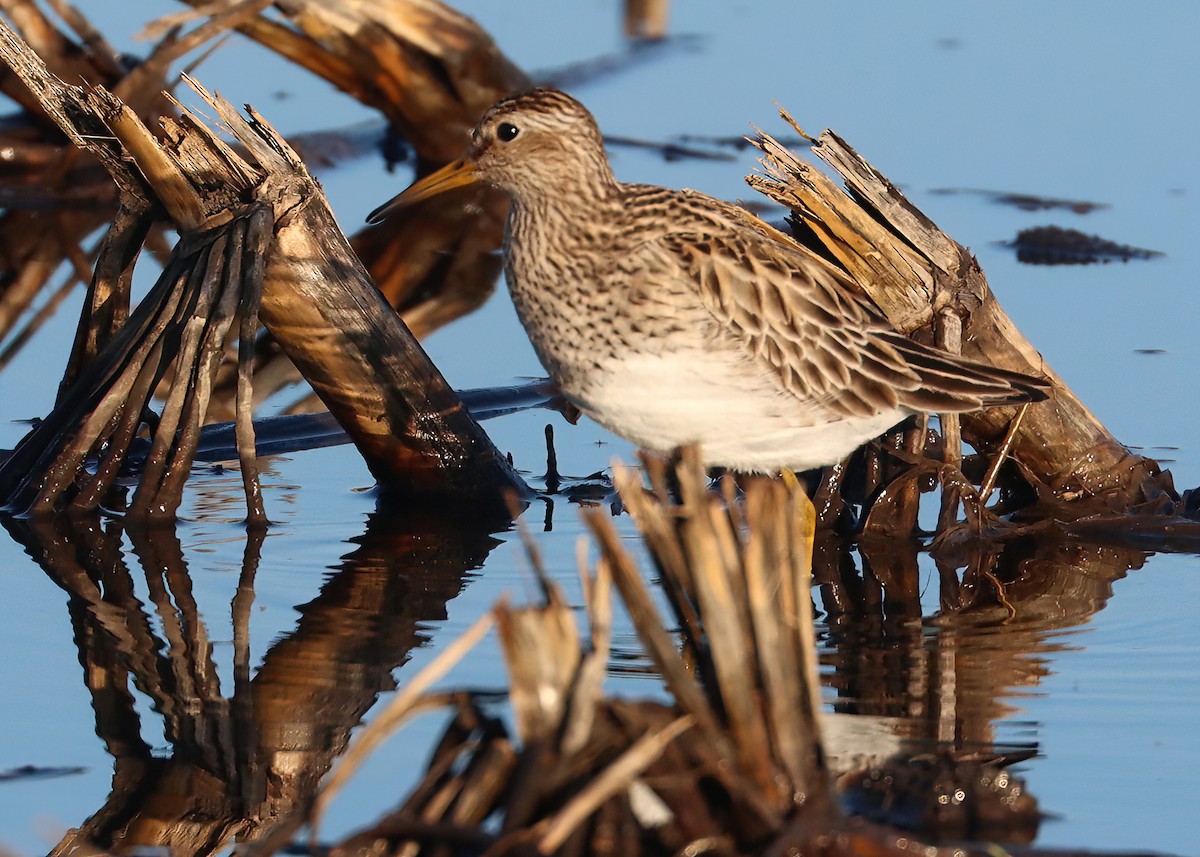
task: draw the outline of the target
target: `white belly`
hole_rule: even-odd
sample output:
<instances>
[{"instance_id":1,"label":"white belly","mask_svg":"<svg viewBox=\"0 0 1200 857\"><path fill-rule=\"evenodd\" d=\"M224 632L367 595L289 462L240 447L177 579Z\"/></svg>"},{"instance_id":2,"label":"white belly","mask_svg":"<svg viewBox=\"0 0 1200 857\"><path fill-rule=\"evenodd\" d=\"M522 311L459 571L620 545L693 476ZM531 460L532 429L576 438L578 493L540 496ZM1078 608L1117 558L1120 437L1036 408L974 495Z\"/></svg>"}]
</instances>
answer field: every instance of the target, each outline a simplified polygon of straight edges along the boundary
<instances>
[{"instance_id":1,"label":"white belly","mask_svg":"<svg viewBox=\"0 0 1200 857\"><path fill-rule=\"evenodd\" d=\"M618 366L607 366L602 378L592 374L582 389L565 391L585 413L618 435L648 449L663 453L686 443L699 443L705 463L745 472L776 472L783 468L803 470L834 463L905 418L908 412L897 409L866 418L834 419L820 404L803 402L771 379L755 376L718 353L698 351L657 356L626 356Z\"/></svg>"}]
</instances>

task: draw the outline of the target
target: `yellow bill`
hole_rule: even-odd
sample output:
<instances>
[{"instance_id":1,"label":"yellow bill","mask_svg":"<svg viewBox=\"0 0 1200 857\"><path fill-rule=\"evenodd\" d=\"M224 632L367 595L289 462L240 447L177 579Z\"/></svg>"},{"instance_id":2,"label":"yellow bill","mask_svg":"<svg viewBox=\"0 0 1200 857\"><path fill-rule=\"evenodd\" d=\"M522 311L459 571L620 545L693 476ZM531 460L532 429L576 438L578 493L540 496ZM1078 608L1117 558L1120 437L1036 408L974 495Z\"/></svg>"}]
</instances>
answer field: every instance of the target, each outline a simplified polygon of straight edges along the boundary
<instances>
[{"instance_id":1,"label":"yellow bill","mask_svg":"<svg viewBox=\"0 0 1200 857\"><path fill-rule=\"evenodd\" d=\"M412 204L455 188L472 184L477 181L476 171L472 163L460 159L449 164L412 184L400 194L370 213L366 220L369 225L379 223L395 211Z\"/></svg>"}]
</instances>

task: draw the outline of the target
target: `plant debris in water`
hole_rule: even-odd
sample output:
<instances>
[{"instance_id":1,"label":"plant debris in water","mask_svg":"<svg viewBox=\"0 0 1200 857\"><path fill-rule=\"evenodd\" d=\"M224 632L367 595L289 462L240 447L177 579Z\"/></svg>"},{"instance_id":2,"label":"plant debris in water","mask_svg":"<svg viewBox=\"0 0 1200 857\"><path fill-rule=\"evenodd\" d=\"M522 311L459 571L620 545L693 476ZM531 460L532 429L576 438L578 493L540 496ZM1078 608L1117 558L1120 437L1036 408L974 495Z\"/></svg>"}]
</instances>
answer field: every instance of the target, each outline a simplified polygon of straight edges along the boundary
<instances>
[{"instance_id":1,"label":"plant debris in water","mask_svg":"<svg viewBox=\"0 0 1200 857\"><path fill-rule=\"evenodd\" d=\"M942 188L929 191L938 195L976 195L998 204L1011 206L1026 211L1067 210L1076 214L1085 215L1095 211L1108 208L1108 204L1086 201L1061 199L1037 195L966 188Z\"/></svg>"},{"instance_id":2,"label":"plant debris in water","mask_svg":"<svg viewBox=\"0 0 1200 857\"><path fill-rule=\"evenodd\" d=\"M688 159L722 161L736 161L735 155L715 149L705 149L669 141L663 142L627 137L605 135L605 144L610 147L622 147L642 149L656 152L664 161L671 162Z\"/></svg>"},{"instance_id":3,"label":"plant debris in water","mask_svg":"<svg viewBox=\"0 0 1200 857\"><path fill-rule=\"evenodd\" d=\"M613 477L655 565L672 616L664 617L624 541L602 509L584 513L600 556L584 581L584 610L574 610L531 552L543 593L542 603L517 609L502 601L407 683L361 733L310 807L281 818L253 841L248 853L257 857L283 852L307 820L315 843L324 809L380 742L420 711L439 707L451 716L422 779L399 807L328 848L332 854L420 855L452 853L618 855L815 853L830 857L919 853L932 857L996 855L994 842L1031 843L1042 819L1037 803L1008 767L1036 754L1036 747L1011 752L949 745L872 760L862 732L850 733L852 754L867 760L866 768L838 768L835 717L822 709L811 605L813 581L827 589L826 572L813 566L815 510L802 493L765 477L746 481L740 494L727 478L713 492L692 448L672 473L660 460L645 460L649 491L642 474L617 467ZM513 728L476 692L429 690L495 623L509 673ZM636 629L637 642L622 641L622 658L650 665L669 691L665 702L607 698L601 688L613 656L613 611L619 598ZM947 606L947 612L993 624L982 603ZM1020 849L1019 854L1065 855L1087 852ZM590 628L590 646L582 644L579 618Z\"/></svg>"},{"instance_id":4,"label":"plant debris in water","mask_svg":"<svg viewBox=\"0 0 1200 857\"><path fill-rule=\"evenodd\" d=\"M50 766L23 765L16 768L0 771L0 782L8 782L20 780L43 779L49 779L75 775L86 772L87 768L76 766Z\"/></svg>"},{"instance_id":5,"label":"plant debris in water","mask_svg":"<svg viewBox=\"0 0 1200 857\"><path fill-rule=\"evenodd\" d=\"M1000 244L1016 250L1018 261L1027 264L1050 265L1086 265L1116 261L1145 260L1161 256L1161 252L1123 244L1072 229L1052 225L1021 230L1013 241Z\"/></svg>"},{"instance_id":6,"label":"plant debris in water","mask_svg":"<svg viewBox=\"0 0 1200 857\"><path fill-rule=\"evenodd\" d=\"M715 136L690 134L681 134L678 138L680 142L716 146L742 151L754 145L753 141L744 135ZM812 143L811 139L797 135L781 135L775 138L780 144L790 149L810 147Z\"/></svg>"},{"instance_id":7,"label":"plant debris in water","mask_svg":"<svg viewBox=\"0 0 1200 857\"><path fill-rule=\"evenodd\" d=\"M586 614L576 612L543 573L544 604L522 610L502 604L432 663L448 668L495 620L510 670L514 730L488 710L494 694L429 692L433 672L416 675L355 746L424 707L443 706L454 714L419 787L397 811L343 843L341 852L401 853L467 851L599 854L744 853L899 854L915 850L911 836L846 817L830 790L832 731L822 724L809 580L827 588L831 635L843 634L857 622L881 630L890 657L907 629L942 659L871 658L944 680L934 695L916 681L861 681L852 704L895 704L895 687L958 704L959 634L931 635L912 618L921 616L916 558L864 549L862 578L832 553L813 563L814 530L823 519L802 494L763 479L711 494L693 452L672 482L652 463L650 493L639 476L618 469L620 490L657 566L673 616L665 623L604 508L586 513L601 556L584 582ZM446 509L405 510L405 528L375 524L386 536L360 540L349 570L385 569L383 586L366 574L345 574L302 609L301 629L273 653L329 668L327 690L316 694L307 676L290 683L266 665L251 678L247 628L264 530L252 527L234 604L235 697L225 701L216 681L164 681L165 676L216 676L178 538L170 527L139 528L134 516L102 526L93 503L86 519L55 514L5 523L71 596L82 658L96 695L97 733L121 752L109 803L66 841L107 848L148 830L176 854L259 831L291 810L302 820L317 781L345 746L351 729L420 637L404 630L437 619L494 541L486 528L467 538ZM853 490L844 494L845 474L823 479L816 496L826 508L859 507L866 537L907 537L915 531L921 489L938 481L959 498L969 521L932 549L944 585L939 623L956 613L992 623L1013 621L1045 586L1058 610L1072 601L1048 587L1064 579L1059 564L1009 561L994 552L979 555L959 581L955 559L999 527L985 506L1022 421L999 424L1007 435L986 478L982 467L968 484L959 465L927 458L936 440L957 462L958 430L942 443L917 423L848 469ZM937 837L1030 839L1039 819L1036 803L1004 768L1017 758L955 750L887 760L859 776L860 811L881 823ZM931 258L930 281L947 290L969 254L945 238L847 147L824 135L817 145L858 174L855 193L901 226L880 231L914 242L888 255L907 266L910 245ZM1132 538L1145 520L1161 530L1166 514L1200 519L1200 493L1177 495L1151 464L1123 456L1112 469L1139 475L1141 520L1113 502ZM178 757L153 758L149 747L126 739L137 732L132 694L115 692L130 675L163 716ZM672 696L667 703L605 699L600 689L614 657L633 670L661 675ZM549 430L544 495L549 529L552 494L607 500L611 487L600 473L574 480L559 471ZM162 622L144 621L127 568L116 568L123 525L142 564ZM444 132L412 145L429 162L459 144L458 120L407 124ZM1027 474L1048 521L1066 502L1071 488ZM1031 210L1066 208L1084 214L1101 205L1009 194L995 200ZM624 602L639 636L612 649L612 587ZM428 601L436 608L397 620L363 622L379 604ZM125 436L121 443L89 444L114 455L103 468L124 478L136 460L114 451L154 442ZM0 780L65 775L80 769L23 767L0 773ZM479 42L504 88L524 76ZM995 845L920 848L925 855L997 854ZM526 406L522 395L488 393L491 412ZM490 259L493 222L470 242L475 257ZM168 793L190 802L169 823L158 814ZM325 443L331 419L314 418L303 443ZM127 435L140 430L144 410L136 402L118 427ZM1123 570L1144 556L1129 548L1103 552ZM713 147L743 147L742 138L679 138ZM236 452L237 430L212 431L227 456ZM422 571L421 587L409 587L397 558ZM338 647L373 653L369 665L336 656ZM469 264L490 292L495 268ZM1111 593L1111 578L1094 575L1097 601ZM441 566L446 593L432 591L430 569ZM814 205L794 206L816 235ZM1087 549L1072 545L1071 557L1090 573ZM725 157L653 144L674 156ZM577 613L590 624L590 647L577 634ZM460 87L487 104L491 86ZM1092 530L1110 535L1112 518L1092 519ZM350 38L336 41L353 57L366 53ZM296 443L296 422L288 422L279 442ZM831 238L858 247L857 228ZM423 212L413 234L428 233L429 212ZM170 643L143 631L160 624ZM1026 466L1018 443L1010 469ZM1052 446L1046 431L1033 431L1040 446ZM201 450L192 437L182 461ZM481 298L474 292L458 301L464 308ZM422 274L413 295L431 290ZM836 243L826 257L849 258ZM881 596L850 597L873 586ZM283 44L291 30L271 30Z\"/></svg>"}]
</instances>

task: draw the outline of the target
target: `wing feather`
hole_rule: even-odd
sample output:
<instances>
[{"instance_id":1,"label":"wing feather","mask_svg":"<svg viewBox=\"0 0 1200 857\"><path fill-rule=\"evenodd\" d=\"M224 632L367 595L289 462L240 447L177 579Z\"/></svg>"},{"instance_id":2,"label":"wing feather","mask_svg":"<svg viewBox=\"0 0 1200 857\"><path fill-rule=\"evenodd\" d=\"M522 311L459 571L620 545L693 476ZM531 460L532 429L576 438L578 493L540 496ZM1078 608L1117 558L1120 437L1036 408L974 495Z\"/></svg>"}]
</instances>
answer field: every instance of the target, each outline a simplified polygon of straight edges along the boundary
<instances>
[{"instance_id":1,"label":"wing feather","mask_svg":"<svg viewBox=\"0 0 1200 857\"><path fill-rule=\"evenodd\" d=\"M829 418L870 416L899 407L910 410L968 411L990 406L1045 398L1046 382L955 357L914 342L891 328L874 307L866 304L839 282L841 275L831 265L743 212L697 194L683 193L696 220L645 240L628 269L650 279L678 277L681 272L721 330L799 399L825 410Z\"/></svg>"},{"instance_id":2,"label":"wing feather","mask_svg":"<svg viewBox=\"0 0 1200 857\"><path fill-rule=\"evenodd\" d=\"M737 230L720 233L720 241L699 232L671 233L644 244L638 252L648 264L637 266L649 277L661 276L672 267L684 272L717 324L797 398L828 410L830 417L869 416L898 407L896 388L917 389L921 381L894 349L868 335L881 326L857 300L842 291L824 264L782 247Z\"/></svg>"}]
</instances>

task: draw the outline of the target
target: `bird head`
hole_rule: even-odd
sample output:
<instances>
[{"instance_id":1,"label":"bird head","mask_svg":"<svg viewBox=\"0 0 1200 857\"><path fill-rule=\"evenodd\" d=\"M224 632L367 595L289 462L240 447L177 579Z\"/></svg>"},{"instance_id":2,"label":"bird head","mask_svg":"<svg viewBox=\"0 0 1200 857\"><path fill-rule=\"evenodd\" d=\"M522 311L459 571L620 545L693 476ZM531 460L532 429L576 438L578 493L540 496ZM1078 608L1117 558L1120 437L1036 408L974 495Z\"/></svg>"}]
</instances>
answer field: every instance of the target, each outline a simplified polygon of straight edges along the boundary
<instances>
[{"instance_id":1,"label":"bird head","mask_svg":"<svg viewBox=\"0 0 1200 857\"><path fill-rule=\"evenodd\" d=\"M583 104L555 89L535 89L498 102L487 110L471 133L471 143L464 157L419 180L368 216L368 223L377 223L399 209L454 188L482 182L505 191L515 198L540 193L568 194L583 191L588 185L615 183L595 120Z\"/></svg>"}]
</instances>

